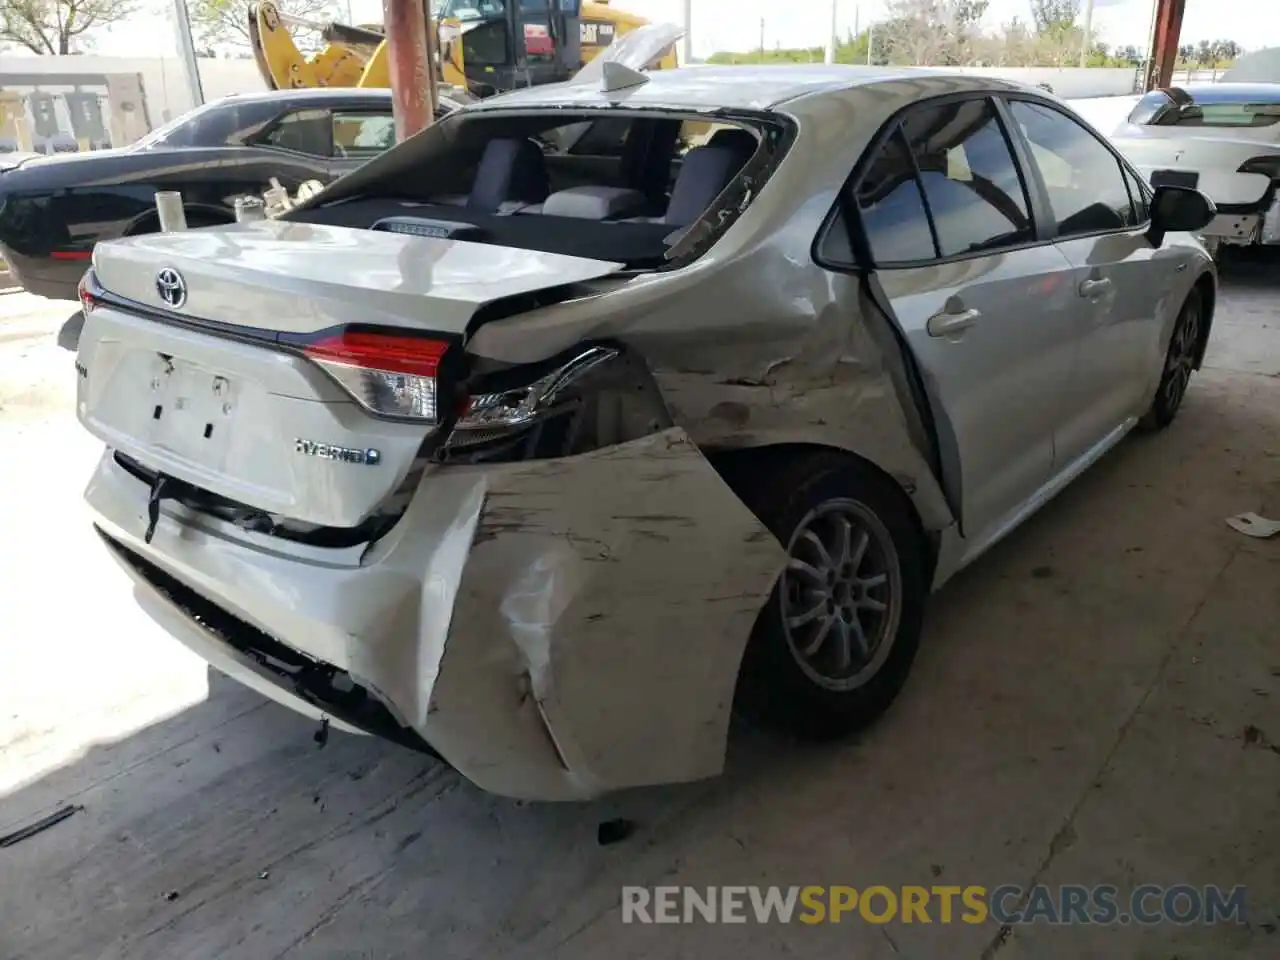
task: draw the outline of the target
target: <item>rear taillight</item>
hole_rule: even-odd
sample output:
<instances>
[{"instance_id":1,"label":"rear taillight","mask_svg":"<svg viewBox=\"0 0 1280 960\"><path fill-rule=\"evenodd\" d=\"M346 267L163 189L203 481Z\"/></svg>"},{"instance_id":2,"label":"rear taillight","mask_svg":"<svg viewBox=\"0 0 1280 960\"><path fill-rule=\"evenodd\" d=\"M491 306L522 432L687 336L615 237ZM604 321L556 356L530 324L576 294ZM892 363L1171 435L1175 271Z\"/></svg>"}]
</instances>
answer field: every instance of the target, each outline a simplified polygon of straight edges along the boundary
<instances>
[{"instance_id":1,"label":"rear taillight","mask_svg":"<svg viewBox=\"0 0 1280 960\"><path fill-rule=\"evenodd\" d=\"M1280 155L1272 155L1270 156L1258 156L1245 161L1239 168L1237 172L1262 174L1275 179L1280 179Z\"/></svg>"},{"instance_id":2,"label":"rear taillight","mask_svg":"<svg viewBox=\"0 0 1280 960\"><path fill-rule=\"evenodd\" d=\"M88 270L81 279L78 286L78 299L81 304L83 312L86 316L98 305L99 301L94 292L98 287L92 270Z\"/></svg>"},{"instance_id":3,"label":"rear taillight","mask_svg":"<svg viewBox=\"0 0 1280 960\"><path fill-rule=\"evenodd\" d=\"M434 339L375 332L345 331L305 347L304 354L322 368L368 410L377 415L417 420L433 424L440 423L439 394L439 374L441 363L449 347L449 342Z\"/></svg>"}]
</instances>

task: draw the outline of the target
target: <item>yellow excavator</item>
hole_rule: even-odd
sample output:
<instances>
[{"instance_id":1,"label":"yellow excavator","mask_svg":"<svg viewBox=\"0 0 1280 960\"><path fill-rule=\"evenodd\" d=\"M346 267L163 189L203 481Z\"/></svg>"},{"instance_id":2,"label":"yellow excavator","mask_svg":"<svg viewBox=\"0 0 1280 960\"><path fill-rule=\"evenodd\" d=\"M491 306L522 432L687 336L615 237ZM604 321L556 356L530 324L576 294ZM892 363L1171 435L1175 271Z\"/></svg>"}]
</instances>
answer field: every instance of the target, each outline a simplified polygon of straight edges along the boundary
<instances>
[{"instance_id":1,"label":"yellow excavator","mask_svg":"<svg viewBox=\"0 0 1280 960\"><path fill-rule=\"evenodd\" d=\"M434 43L437 79L480 98L515 88L567 80L619 37L649 22L642 18L611 7L608 0L436 0L429 30ZM260 72L269 89L316 87L389 87L388 55L382 26L319 23L284 14L272 0L265 0L249 8L249 37ZM311 56L304 55L293 38L292 29L316 30L327 45ZM677 62L672 48L651 66L658 69L674 68Z\"/></svg>"}]
</instances>

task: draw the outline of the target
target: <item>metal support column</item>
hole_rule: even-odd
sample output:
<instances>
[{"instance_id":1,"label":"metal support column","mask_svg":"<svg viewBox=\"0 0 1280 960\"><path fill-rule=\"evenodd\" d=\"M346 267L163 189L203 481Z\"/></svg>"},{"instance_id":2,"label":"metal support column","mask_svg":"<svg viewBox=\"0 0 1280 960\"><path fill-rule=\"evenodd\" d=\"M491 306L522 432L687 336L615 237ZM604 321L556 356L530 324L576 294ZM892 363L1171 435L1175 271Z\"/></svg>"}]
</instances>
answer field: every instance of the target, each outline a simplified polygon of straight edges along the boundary
<instances>
[{"instance_id":1,"label":"metal support column","mask_svg":"<svg viewBox=\"0 0 1280 960\"><path fill-rule=\"evenodd\" d=\"M200 106L204 103L202 84L192 36L188 10L185 0L174 0L173 6L178 43L188 88L190 93L193 108Z\"/></svg>"},{"instance_id":2,"label":"metal support column","mask_svg":"<svg viewBox=\"0 0 1280 960\"><path fill-rule=\"evenodd\" d=\"M1176 60L1186 0L1156 0L1156 13L1145 90L1171 85Z\"/></svg>"},{"instance_id":3,"label":"metal support column","mask_svg":"<svg viewBox=\"0 0 1280 960\"><path fill-rule=\"evenodd\" d=\"M683 24L685 31L681 41L680 55L678 62L678 66L686 66L693 62L693 47L692 14L693 0L684 0L683 9Z\"/></svg>"},{"instance_id":4,"label":"metal support column","mask_svg":"<svg viewBox=\"0 0 1280 960\"><path fill-rule=\"evenodd\" d=\"M431 121L434 80L434 73L428 41L429 0L383 0L383 8L396 135L398 143L424 129Z\"/></svg>"}]
</instances>

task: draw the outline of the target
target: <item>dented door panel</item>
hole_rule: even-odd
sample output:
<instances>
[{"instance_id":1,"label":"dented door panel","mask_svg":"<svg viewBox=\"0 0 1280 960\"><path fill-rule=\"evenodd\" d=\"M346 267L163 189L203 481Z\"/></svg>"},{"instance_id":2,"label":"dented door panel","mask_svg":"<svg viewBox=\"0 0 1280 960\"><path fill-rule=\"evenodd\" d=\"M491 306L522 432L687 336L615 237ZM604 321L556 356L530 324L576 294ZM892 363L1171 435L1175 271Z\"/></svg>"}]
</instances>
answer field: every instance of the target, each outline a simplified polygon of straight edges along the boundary
<instances>
[{"instance_id":1,"label":"dented door panel","mask_svg":"<svg viewBox=\"0 0 1280 960\"><path fill-rule=\"evenodd\" d=\"M964 537L978 545L988 540L1051 479L1054 463L1054 437L1065 416L1066 396L1079 335L1077 298L1071 286L1071 265L1055 247L1045 246L941 265L880 271L879 276L890 304L924 376L941 437L957 462ZM953 319L969 318L968 323L943 331L937 323Z\"/></svg>"}]
</instances>

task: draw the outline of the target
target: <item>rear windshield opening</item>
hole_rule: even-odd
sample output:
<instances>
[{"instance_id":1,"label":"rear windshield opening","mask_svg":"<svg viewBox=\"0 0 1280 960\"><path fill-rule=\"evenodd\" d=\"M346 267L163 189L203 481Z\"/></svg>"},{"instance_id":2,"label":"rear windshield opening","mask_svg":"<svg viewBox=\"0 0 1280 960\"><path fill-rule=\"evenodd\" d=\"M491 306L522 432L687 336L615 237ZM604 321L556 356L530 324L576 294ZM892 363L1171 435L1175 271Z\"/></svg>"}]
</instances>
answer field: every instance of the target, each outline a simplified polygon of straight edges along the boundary
<instances>
[{"instance_id":1,"label":"rear windshield opening","mask_svg":"<svg viewBox=\"0 0 1280 960\"><path fill-rule=\"evenodd\" d=\"M1230 84L1223 84L1222 89L1193 93L1179 88L1151 91L1140 100L1129 116L1129 122L1142 125L1221 128L1242 127L1268 127L1280 122L1280 94L1272 100L1249 98L1254 91L1233 90Z\"/></svg>"},{"instance_id":2,"label":"rear windshield opening","mask_svg":"<svg viewBox=\"0 0 1280 960\"><path fill-rule=\"evenodd\" d=\"M782 120L771 115L706 118L661 111L594 111L581 113L483 111L451 117L387 153L336 184L313 203L290 213L288 219L479 242L625 263L633 269L655 269L699 256L747 206L780 158L791 133Z\"/></svg>"}]
</instances>

